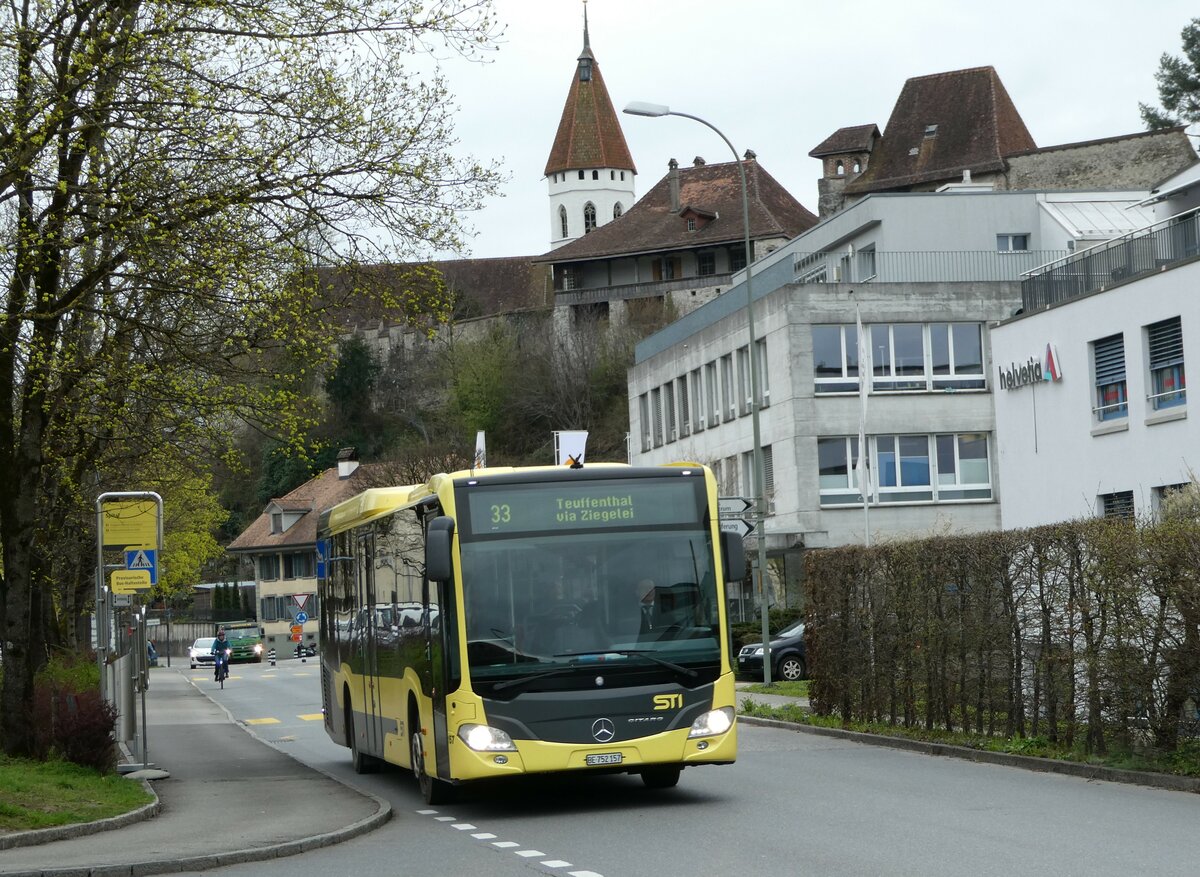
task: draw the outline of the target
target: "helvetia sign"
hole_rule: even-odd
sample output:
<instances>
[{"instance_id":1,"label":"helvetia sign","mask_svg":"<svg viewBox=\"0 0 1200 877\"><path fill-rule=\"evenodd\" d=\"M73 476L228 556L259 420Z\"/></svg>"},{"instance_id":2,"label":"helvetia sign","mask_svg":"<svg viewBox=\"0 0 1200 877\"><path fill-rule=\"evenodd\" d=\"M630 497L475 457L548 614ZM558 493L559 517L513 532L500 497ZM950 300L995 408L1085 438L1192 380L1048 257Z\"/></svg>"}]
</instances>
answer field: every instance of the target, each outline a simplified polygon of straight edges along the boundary
<instances>
[{"instance_id":1,"label":"helvetia sign","mask_svg":"<svg viewBox=\"0 0 1200 877\"><path fill-rule=\"evenodd\" d=\"M1012 390L1042 382L1059 382L1062 378L1059 357L1053 344L1048 343L1043 358L1030 357L1028 361L1020 364L1012 363L1008 367L998 366L999 383L1002 388Z\"/></svg>"}]
</instances>

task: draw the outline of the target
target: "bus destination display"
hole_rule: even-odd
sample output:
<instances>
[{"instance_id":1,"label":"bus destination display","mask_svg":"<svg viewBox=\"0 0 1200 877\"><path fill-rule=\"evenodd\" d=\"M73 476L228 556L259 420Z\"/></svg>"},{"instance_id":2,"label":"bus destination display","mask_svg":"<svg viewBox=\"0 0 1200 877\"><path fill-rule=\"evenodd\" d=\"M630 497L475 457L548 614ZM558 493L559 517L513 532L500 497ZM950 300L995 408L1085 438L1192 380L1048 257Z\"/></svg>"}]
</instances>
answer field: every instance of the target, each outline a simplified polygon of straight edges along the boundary
<instances>
[{"instance_id":1,"label":"bus destination display","mask_svg":"<svg viewBox=\"0 0 1200 877\"><path fill-rule=\"evenodd\" d=\"M472 487L467 493L471 531L476 534L511 532L535 532L556 529L584 529L676 524L698 524L702 519L701 480L675 478L668 480L612 481L574 484L556 483Z\"/></svg>"}]
</instances>

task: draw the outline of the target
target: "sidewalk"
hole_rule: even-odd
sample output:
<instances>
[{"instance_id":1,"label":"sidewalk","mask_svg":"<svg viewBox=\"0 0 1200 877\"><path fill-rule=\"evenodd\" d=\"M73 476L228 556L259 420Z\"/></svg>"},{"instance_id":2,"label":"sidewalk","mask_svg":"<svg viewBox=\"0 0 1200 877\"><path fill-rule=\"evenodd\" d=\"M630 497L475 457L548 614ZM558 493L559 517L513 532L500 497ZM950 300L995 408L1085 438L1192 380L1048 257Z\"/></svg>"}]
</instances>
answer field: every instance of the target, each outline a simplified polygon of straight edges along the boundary
<instances>
[{"instance_id":1,"label":"sidewalk","mask_svg":"<svg viewBox=\"0 0 1200 877\"><path fill-rule=\"evenodd\" d=\"M0 851L0 876L107 877L199 870L290 855L343 841L380 826L392 815L389 803L361 793L265 744L231 721L227 713L189 683L178 669L155 671L146 699L150 762L170 775L150 785L161 801L158 814L139 822L93 834L87 825L65 829L72 836ZM62 835L62 828L34 834L40 837Z\"/></svg>"}]
</instances>

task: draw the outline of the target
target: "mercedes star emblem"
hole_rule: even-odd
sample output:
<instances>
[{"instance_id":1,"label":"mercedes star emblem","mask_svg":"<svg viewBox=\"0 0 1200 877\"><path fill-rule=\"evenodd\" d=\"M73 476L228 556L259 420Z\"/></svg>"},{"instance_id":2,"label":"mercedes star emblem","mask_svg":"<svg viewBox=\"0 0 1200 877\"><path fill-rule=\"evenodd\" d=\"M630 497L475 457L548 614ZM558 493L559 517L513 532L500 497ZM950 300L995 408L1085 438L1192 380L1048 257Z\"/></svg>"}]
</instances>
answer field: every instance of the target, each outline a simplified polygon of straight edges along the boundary
<instances>
[{"instance_id":1,"label":"mercedes star emblem","mask_svg":"<svg viewBox=\"0 0 1200 877\"><path fill-rule=\"evenodd\" d=\"M612 721L607 718L600 718L594 722L591 729L594 739L600 743L608 743L615 737L615 727Z\"/></svg>"}]
</instances>

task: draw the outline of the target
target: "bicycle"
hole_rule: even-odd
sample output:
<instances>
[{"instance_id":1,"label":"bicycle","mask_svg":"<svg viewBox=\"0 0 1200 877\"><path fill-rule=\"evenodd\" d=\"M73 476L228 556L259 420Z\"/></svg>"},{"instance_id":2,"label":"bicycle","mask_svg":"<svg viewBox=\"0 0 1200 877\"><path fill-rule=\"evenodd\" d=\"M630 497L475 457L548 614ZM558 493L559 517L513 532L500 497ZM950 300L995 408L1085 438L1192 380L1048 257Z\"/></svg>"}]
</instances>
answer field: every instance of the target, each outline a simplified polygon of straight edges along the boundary
<instances>
[{"instance_id":1,"label":"bicycle","mask_svg":"<svg viewBox=\"0 0 1200 877\"><path fill-rule=\"evenodd\" d=\"M216 665L215 676L222 690L224 687L224 682L229 674L229 658L232 651L227 649L224 654L218 653L216 657Z\"/></svg>"}]
</instances>

